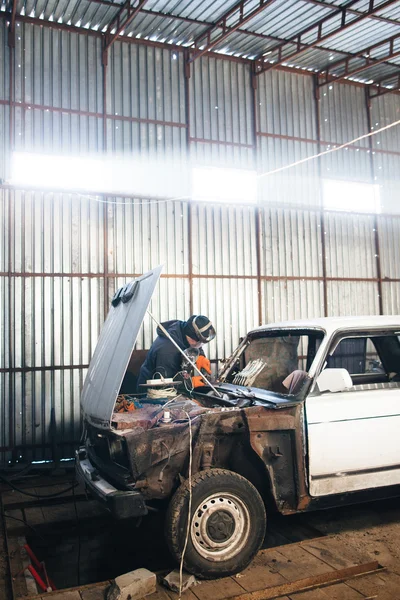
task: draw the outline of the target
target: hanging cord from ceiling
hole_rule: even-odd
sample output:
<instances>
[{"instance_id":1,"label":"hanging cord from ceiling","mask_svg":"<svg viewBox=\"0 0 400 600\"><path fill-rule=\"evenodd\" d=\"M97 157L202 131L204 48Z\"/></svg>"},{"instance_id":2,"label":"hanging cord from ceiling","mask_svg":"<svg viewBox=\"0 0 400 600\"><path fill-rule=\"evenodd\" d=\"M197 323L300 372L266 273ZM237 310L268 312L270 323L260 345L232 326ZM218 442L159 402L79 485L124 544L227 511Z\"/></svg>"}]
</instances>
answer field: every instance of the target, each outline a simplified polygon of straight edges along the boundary
<instances>
[{"instance_id":1,"label":"hanging cord from ceiling","mask_svg":"<svg viewBox=\"0 0 400 600\"><path fill-rule=\"evenodd\" d=\"M288 165L262 173L256 177L261 178L286 170L315 159L333 152L336 152L366 138L370 137L396 126L400 125L400 120L392 123L379 129L363 135L353 139L353 140L319 153L294 162Z\"/></svg>"}]
</instances>

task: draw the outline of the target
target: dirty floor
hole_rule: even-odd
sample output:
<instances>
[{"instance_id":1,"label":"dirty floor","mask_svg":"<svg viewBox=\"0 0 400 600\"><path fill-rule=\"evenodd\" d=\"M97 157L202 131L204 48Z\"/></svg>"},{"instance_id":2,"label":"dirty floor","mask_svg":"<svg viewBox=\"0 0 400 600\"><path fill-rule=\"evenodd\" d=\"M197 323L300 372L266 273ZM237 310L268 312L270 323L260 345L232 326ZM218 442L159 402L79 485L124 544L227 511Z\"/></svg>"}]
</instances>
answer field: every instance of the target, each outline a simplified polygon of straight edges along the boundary
<instances>
[{"instance_id":1,"label":"dirty floor","mask_svg":"<svg viewBox=\"0 0 400 600\"><path fill-rule=\"evenodd\" d=\"M99 600L104 597L107 581L124 572L140 567L160 572L173 568L163 537L163 512L143 520L138 526L115 522L93 501L86 499L82 489L77 488L62 495L60 499L38 500L2 487L2 502L6 517L0 522L0 599L12 600L9 571L14 575L21 570L21 543L27 542L39 559L45 561L48 572L60 592L50 596L54 600ZM272 586L281 585L334 570L375 561L386 568L376 573L353 578L348 581L314 590L278 597L302 600L357 600L377 598L384 600L400 600L400 502L396 499L288 517L270 516L264 548L246 571L236 577L216 582L204 582L183 596L187 600L219 600ZM19 483L25 490L42 495L53 494L68 487L70 479L65 477L59 479L39 477ZM31 596L36 592L35 584L22 574L14 580L14 598ZM151 600L176 600L177 596L161 588ZM61 591L77 586L81 586L105 581L103 586L80 587L80 591ZM5 526L6 527L10 561L5 551Z\"/></svg>"}]
</instances>

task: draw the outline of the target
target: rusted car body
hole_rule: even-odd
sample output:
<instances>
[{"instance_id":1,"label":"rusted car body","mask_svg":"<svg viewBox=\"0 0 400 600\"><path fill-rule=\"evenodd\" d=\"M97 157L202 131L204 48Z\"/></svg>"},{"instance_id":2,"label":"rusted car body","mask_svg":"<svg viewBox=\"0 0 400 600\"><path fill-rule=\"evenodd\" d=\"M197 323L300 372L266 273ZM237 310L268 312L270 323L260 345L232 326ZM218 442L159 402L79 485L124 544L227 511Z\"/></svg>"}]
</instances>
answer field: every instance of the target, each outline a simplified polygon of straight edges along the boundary
<instances>
[{"instance_id":1,"label":"rusted car body","mask_svg":"<svg viewBox=\"0 0 400 600\"><path fill-rule=\"evenodd\" d=\"M168 400L169 419L163 418L167 400L156 405L145 400L132 413L114 413L114 406L122 379L147 307L161 271L156 269L139 279L133 294L134 284L124 288L127 299L111 309L90 367L82 397L85 427L84 442L77 455L77 472L93 495L119 518L143 516L161 501L169 501L166 519L167 540L176 559L180 559L186 541L189 547L184 562L186 568L202 577L213 577L234 573L245 567L260 546L264 535L266 512L273 510L286 514L361 500L369 492L379 497L397 494L400 476L398 435L388 441L387 434L400 425L400 384L396 381L400 370L399 317L379 317L324 319L273 324L252 330L224 366L215 385L216 391L206 386ZM370 451L372 431L377 441L386 445L378 458ZM188 519L190 523L189 539L184 538ZM125 329L129 328L129 339L123 340Z\"/></svg>"}]
</instances>

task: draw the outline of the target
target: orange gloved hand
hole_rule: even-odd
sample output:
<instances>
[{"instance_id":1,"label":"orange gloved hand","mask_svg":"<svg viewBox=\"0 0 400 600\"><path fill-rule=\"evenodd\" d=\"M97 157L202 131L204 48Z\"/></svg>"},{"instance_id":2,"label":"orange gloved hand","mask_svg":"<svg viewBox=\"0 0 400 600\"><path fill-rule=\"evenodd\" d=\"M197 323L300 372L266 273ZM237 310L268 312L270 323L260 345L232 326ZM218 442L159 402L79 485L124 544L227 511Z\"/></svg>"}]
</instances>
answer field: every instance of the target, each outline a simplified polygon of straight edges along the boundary
<instances>
[{"instance_id":1,"label":"orange gloved hand","mask_svg":"<svg viewBox=\"0 0 400 600\"><path fill-rule=\"evenodd\" d=\"M197 358L196 363L196 365L199 370L205 369L203 370L210 375L211 375L211 366L210 362L205 356L201 355Z\"/></svg>"},{"instance_id":2,"label":"orange gloved hand","mask_svg":"<svg viewBox=\"0 0 400 600\"><path fill-rule=\"evenodd\" d=\"M193 389L194 388L206 385L202 377L200 376L194 376L191 378L192 380Z\"/></svg>"}]
</instances>

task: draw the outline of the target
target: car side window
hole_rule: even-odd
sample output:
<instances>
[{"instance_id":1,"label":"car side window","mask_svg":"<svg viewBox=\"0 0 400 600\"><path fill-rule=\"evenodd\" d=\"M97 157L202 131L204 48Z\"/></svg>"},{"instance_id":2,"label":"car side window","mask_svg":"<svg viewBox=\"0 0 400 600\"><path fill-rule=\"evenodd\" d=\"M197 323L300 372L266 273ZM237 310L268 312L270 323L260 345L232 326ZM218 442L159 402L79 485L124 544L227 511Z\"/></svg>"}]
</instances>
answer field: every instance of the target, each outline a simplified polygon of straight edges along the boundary
<instances>
[{"instance_id":1,"label":"car side window","mask_svg":"<svg viewBox=\"0 0 400 600\"><path fill-rule=\"evenodd\" d=\"M380 357L375 346L372 338L366 337L358 337L354 338L343 338L336 347L332 355L328 356L327 365L328 368L344 368L352 375L358 375L375 372L386 373L381 363Z\"/></svg>"},{"instance_id":2,"label":"car side window","mask_svg":"<svg viewBox=\"0 0 400 600\"><path fill-rule=\"evenodd\" d=\"M354 386L372 384L386 384L396 382L400 382L400 341L397 335L390 334L387 335L347 337L342 339L336 346L331 354L327 357L326 368L342 368L348 371L352 379Z\"/></svg>"}]
</instances>

